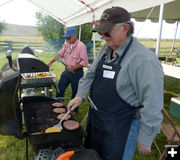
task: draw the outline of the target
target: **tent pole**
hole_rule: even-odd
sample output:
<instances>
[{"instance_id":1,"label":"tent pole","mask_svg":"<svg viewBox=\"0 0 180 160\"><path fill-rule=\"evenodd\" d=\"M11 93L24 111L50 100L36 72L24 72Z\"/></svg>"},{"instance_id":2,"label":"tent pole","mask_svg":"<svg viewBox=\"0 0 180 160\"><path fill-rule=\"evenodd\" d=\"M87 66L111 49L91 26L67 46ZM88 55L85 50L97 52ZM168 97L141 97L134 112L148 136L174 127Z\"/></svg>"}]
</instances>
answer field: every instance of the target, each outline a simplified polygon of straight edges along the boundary
<instances>
[{"instance_id":1,"label":"tent pole","mask_svg":"<svg viewBox=\"0 0 180 160\"><path fill-rule=\"evenodd\" d=\"M162 30L163 20L163 16L164 8L164 4L161 4L160 7L159 21L159 33L156 45L156 55L159 56L160 45L161 37Z\"/></svg>"},{"instance_id":2,"label":"tent pole","mask_svg":"<svg viewBox=\"0 0 180 160\"><path fill-rule=\"evenodd\" d=\"M173 40L171 48L171 51L169 56L170 58L174 50L174 45L177 33L177 32L179 21L177 21L176 24L176 28Z\"/></svg>"},{"instance_id":3,"label":"tent pole","mask_svg":"<svg viewBox=\"0 0 180 160\"><path fill-rule=\"evenodd\" d=\"M95 60L96 54L96 50L95 37L95 33L93 31L93 56Z\"/></svg>"},{"instance_id":4,"label":"tent pole","mask_svg":"<svg viewBox=\"0 0 180 160\"><path fill-rule=\"evenodd\" d=\"M81 24L79 27L79 40L81 40Z\"/></svg>"}]
</instances>

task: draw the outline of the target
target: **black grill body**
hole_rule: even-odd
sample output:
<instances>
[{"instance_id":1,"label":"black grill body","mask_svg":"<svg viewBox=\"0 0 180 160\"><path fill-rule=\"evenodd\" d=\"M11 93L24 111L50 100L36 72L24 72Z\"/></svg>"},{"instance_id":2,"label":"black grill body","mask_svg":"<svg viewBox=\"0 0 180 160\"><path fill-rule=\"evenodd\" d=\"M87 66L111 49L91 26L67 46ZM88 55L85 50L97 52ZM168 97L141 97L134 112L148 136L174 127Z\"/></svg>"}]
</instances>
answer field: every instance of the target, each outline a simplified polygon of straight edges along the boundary
<instances>
[{"instance_id":1,"label":"black grill body","mask_svg":"<svg viewBox=\"0 0 180 160\"><path fill-rule=\"evenodd\" d=\"M0 73L0 134L7 135L13 135L20 138L22 137L22 118L20 109L19 105L18 94L17 95L19 85L20 83L20 79L19 72L7 66L5 70Z\"/></svg>"}]
</instances>

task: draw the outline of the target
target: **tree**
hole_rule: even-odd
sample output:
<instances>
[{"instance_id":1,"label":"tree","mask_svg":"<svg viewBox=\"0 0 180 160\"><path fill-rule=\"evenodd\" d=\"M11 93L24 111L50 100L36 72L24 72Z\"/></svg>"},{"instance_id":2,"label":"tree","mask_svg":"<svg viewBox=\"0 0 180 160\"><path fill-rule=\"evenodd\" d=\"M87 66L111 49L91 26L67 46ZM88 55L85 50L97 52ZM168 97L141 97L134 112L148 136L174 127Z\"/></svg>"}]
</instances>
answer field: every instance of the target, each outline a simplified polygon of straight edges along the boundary
<instances>
[{"instance_id":1,"label":"tree","mask_svg":"<svg viewBox=\"0 0 180 160\"><path fill-rule=\"evenodd\" d=\"M89 54L91 49L93 46L92 39L91 41L92 35L92 23L87 23L82 25L81 26L81 38L80 38L82 42L86 45L87 51L88 55ZM79 26L75 27L77 31L77 35L79 35Z\"/></svg>"},{"instance_id":2,"label":"tree","mask_svg":"<svg viewBox=\"0 0 180 160\"><path fill-rule=\"evenodd\" d=\"M91 41L92 35L92 23L87 23L82 25L81 26L81 42L82 40L85 44L90 41ZM77 26L75 27L77 31L77 35L79 35L79 26Z\"/></svg>"},{"instance_id":3,"label":"tree","mask_svg":"<svg viewBox=\"0 0 180 160\"><path fill-rule=\"evenodd\" d=\"M38 31L40 31L44 39L47 43L48 44L50 44L55 50L59 50L62 46L64 42L63 38L62 37L63 33L64 35L64 26L60 23L49 16L47 15L45 15L40 12L38 12L37 14L36 12L36 17L38 21L37 22Z\"/></svg>"},{"instance_id":4,"label":"tree","mask_svg":"<svg viewBox=\"0 0 180 160\"><path fill-rule=\"evenodd\" d=\"M5 28L5 23L0 22L0 33L2 33L2 32Z\"/></svg>"},{"instance_id":5,"label":"tree","mask_svg":"<svg viewBox=\"0 0 180 160\"><path fill-rule=\"evenodd\" d=\"M45 15L40 12L36 13L36 15L38 22L37 21L38 31L40 31L45 41L52 46L54 46L55 49L58 50L61 48L64 42L63 36L64 32L64 28L65 26L51 17L47 15ZM82 41L86 44L91 41L92 33L92 24L88 23L87 24L83 24L81 27L81 41ZM76 26L77 34L77 38L79 34L79 26Z\"/></svg>"}]
</instances>

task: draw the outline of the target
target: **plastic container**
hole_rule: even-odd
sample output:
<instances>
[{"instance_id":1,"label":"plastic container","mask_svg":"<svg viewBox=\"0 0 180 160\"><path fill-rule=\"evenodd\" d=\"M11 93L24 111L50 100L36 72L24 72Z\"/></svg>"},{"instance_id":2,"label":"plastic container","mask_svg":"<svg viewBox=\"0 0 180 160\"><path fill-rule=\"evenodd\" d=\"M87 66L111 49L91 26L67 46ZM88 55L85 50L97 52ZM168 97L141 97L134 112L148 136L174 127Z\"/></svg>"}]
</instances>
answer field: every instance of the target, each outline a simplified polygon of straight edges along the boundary
<instances>
[{"instance_id":1,"label":"plastic container","mask_svg":"<svg viewBox=\"0 0 180 160\"><path fill-rule=\"evenodd\" d=\"M179 119L180 119L180 97L173 97L172 99L171 97L170 108L170 114L175 117Z\"/></svg>"}]
</instances>

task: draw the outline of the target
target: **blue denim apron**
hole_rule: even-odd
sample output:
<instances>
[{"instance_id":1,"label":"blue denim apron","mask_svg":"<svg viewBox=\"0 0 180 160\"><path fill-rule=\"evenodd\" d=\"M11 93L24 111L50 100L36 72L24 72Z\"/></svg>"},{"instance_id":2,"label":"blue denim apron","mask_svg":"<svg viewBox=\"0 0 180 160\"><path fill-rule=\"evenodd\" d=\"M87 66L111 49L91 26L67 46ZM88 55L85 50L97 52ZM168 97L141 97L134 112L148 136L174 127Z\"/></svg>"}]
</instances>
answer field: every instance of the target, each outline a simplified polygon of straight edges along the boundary
<instances>
[{"instance_id":1,"label":"blue denim apron","mask_svg":"<svg viewBox=\"0 0 180 160\"><path fill-rule=\"evenodd\" d=\"M103 160L121 160L122 158L128 135L132 121L135 117L137 110L140 108L132 106L124 101L118 94L116 90L116 82L117 76L121 68L120 65L132 42L132 38L128 45L125 49L122 55L119 59L118 64L115 65L110 63L105 63L105 56L101 59L99 63L95 74L95 78L91 88L91 92L90 96L92 100L98 109L98 111L90 107L87 128L87 136L85 140L85 145L87 148L91 148L95 149ZM109 70L103 68L104 65L109 66L112 68L108 71L115 71L114 78L104 78L103 76L104 70Z\"/></svg>"}]
</instances>

